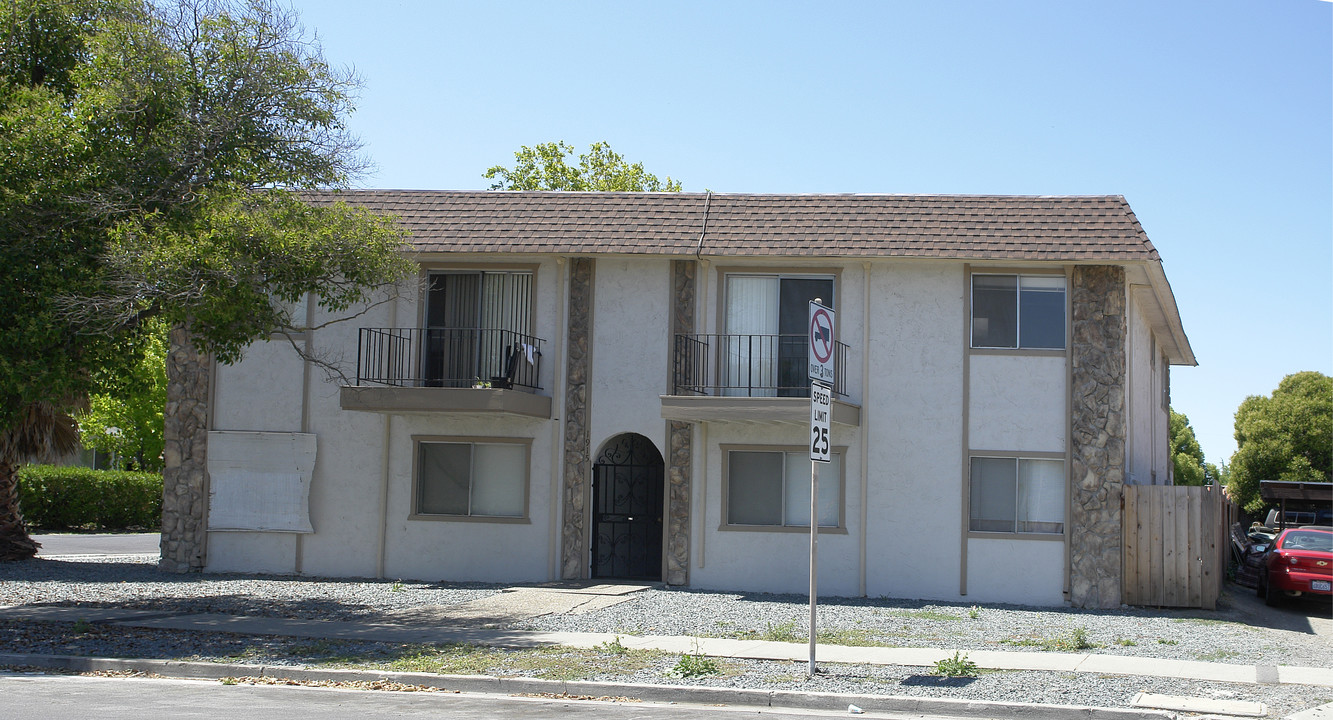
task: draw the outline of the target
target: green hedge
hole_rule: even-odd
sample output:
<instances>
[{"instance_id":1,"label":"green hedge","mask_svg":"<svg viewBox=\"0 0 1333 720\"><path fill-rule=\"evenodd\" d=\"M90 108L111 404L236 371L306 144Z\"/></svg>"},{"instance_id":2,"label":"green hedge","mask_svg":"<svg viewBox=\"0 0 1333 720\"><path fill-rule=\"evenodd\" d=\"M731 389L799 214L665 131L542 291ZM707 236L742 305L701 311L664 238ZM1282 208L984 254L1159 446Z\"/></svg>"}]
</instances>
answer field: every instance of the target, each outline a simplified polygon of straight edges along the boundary
<instances>
[{"instance_id":1,"label":"green hedge","mask_svg":"<svg viewBox=\"0 0 1333 720\"><path fill-rule=\"evenodd\" d=\"M156 473L94 470L89 468L41 465L29 465L19 469L18 482L22 516L30 528L47 531L64 530L122 530L131 529L154 530L160 527L163 490L162 476Z\"/></svg>"}]
</instances>

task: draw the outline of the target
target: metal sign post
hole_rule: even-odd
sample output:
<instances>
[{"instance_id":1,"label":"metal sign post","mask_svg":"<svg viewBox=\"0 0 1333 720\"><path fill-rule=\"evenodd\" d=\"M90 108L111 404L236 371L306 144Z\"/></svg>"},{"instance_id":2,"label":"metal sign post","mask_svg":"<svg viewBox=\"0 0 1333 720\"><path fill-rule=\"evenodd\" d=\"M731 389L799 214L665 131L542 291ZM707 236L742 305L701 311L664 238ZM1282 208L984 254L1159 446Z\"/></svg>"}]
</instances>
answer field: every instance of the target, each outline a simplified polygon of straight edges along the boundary
<instances>
[{"instance_id":1,"label":"metal sign post","mask_svg":"<svg viewBox=\"0 0 1333 720\"><path fill-rule=\"evenodd\" d=\"M816 652L817 555L818 527L818 504L819 464L830 462L829 422L830 418L832 390L829 386L819 382L812 382L810 387L811 407L810 438L811 479L810 488L810 566L809 589L810 600L809 674L813 676L816 672L815 658Z\"/></svg>"},{"instance_id":2,"label":"metal sign post","mask_svg":"<svg viewBox=\"0 0 1333 720\"><path fill-rule=\"evenodd\" d=\"M833 351L834 347L834 312L816 300L810 303L808 354L811 408L811 447L810 518L809 607L809 655L808 672L811 677L816 673L816 642L818 507L818 464L830 462L829 422L831 413L832 385L834 381Z\"/></svg>"}]
</instances>

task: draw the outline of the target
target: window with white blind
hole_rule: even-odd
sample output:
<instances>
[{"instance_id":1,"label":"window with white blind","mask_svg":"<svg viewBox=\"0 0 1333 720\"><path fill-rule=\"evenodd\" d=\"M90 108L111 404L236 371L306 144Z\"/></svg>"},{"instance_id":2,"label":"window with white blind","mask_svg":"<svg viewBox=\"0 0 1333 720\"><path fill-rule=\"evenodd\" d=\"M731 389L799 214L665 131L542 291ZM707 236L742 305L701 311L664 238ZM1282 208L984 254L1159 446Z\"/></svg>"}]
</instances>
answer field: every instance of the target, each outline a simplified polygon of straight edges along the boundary
<instances>
[{"instance_id":1,"label":"window with white blind","mask_svg":"<svg viewBox=\"0 0 1333 720\"><path fill-rule=\"evenodd\" d=\"M414 515L507 518L522 518L527 515L528 444L519 442L483 442L427 441L417 441Z\"/></svg>"},{"instance_id":2,"label":"window with white blind","mask_svg":"<svg viewBox=\"0 0 1333 720\"><path fill-rule=\"evenodd\" d=\"M745 396L804 396L808 394L807 342L810 301L817 299L825 306L834 308L834 280L832 276L798 276L736 273L726 275L725 319L723 394Z\"/></svg>"},{"instance_id":3,"label":"window with white blind","mask_svg":"<svg viewBox=\"0 0 1333 720\"><path fill-rule=\"evenodd\" d=\"M1030 458L973 456L971 462L969 529L979 532L1020 533L1063 533L1066 499L1065 463L1061 460Z\"/></svg>"},{"instance_id":4,"label":"window with white blind","mask_svg":"<svg viewBox=\"0 0 1333 720\"><path fill-rule=\"evenodd\" d=\"M727 454L724 482L727 512L726 524L730 526L763 526L810 527L811 462L807 452L752 450L729 450ZM819 527L840 527L842 490L841 454L833 452L830 463L818 463L819 479Z\"/></svg>"}]
</instances>

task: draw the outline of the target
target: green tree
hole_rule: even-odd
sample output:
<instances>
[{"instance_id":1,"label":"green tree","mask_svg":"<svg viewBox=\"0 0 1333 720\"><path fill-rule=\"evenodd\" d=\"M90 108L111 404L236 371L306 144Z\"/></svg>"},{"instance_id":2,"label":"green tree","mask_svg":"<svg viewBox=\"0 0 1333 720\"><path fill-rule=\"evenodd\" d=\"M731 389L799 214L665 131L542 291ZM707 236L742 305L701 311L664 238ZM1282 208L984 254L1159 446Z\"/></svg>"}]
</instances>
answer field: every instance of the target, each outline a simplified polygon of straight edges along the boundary
<instances>
[{"instance_id":1,"label":"green tree","mask_svg":"<svg viewBox=\"0 0 1333 720\"><path fill-rule=\"evenodd\" d=\"M166 326L159 322L153 322L143 338L140 361L104 388L90 396L87 410L76 414L82 447L110 454L116 459L118 470L162 471L163 435L163 415L166 402L166 376L165 365L168 335Z\"/></svg>"},{"instance_id":2,"label":"green tree","mask_svg":"<svg viewBox=\"0 0 1333 720\"><path fill-rule=\"evenodd\" d=\"M301 201L299 189L344 185L366 166L345 124L359 82L351 72L331 66L294 16L269 0L12 0L0 7L0 229L6 266L0 297L7 311L0 322L0 432L25 435L51 425L23 425L37 407L66 414L91 393L127 375L144 353L144 323L154 318L172 328L167 370L178 422L166 438L166 497L193 507L203 502L177 490L182 477L203 476L192 443L201 442L207 383L198 378L200 353L234 361L248 343L276 331L302 329L292 309L307 296L334 312L368 300L376 288L389 287L411 271L393 222L340 204L312 206ZM27 451L44 443L0 443L0 518L16 513L5 492ZM22 546L14 528L0 525L0 557L7 543ZM183 521L163 530L203 533L199 523Z\"/></svg>"},{"instance_id":3,"label":"green tree","mask_svg":"<svg viewBox=\"0 0 1333 720\"><path fill-rule=\"evenodd\" d=\"M1171 409L1169 417L1169 443L1171 459L1174 470L1174 485L1191 486L1205 485L1206 473L1204 455L1186 415Z\"/></svg>"},{"instance_id":4,"label":"green tree","mask_svg":"<svg viewBox=\"0 0 1333 720\"><path fill-rule=\"evenodd\" d=\"M512 169L497 165L490 168L482 176L495 181L490 189L497 190L621 191L626 192L681 192L682 185L668 176L664 182L655 175L646 171L642 163L628 163L605 142L596 142L591 145L589 151L579 156L577 167L570 164L575 148L561 141L538 144L534 147L523 146L515 153L516 163Z\"/></svg>"},{"instance_id":5,"label":"green tree","mask_svg":"<svg viewBox=\"0 0 1333 720\"><path fill-rule=\"evenodd\" d=\"M1250 512L1258 512L1265 506L1258 490L1261 480L1329 482L1333 479L1333 379L1319 372L1307 371L1286 376L1271 396L1250 396L1240 406L1235 417L1235 436L1238 448L1229 465L1227 489L1231 498Z\"/></svg>"}]
</instances>

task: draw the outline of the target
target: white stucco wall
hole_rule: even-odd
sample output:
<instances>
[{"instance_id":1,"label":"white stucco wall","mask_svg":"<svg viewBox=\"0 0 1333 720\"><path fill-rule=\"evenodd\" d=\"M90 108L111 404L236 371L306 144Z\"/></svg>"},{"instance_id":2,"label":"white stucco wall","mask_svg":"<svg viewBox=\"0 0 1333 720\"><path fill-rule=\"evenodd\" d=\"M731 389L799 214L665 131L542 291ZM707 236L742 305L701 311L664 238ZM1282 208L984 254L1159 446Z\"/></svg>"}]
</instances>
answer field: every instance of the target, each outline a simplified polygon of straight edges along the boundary
<instances>
[{"instance_id":1,"label":"white stucco wall","mask_svg":"<svg viewBox=\"0 0 1333 720\"><path fill-rule=\"evenodd\" d=\"M1127 482L1135 484L1166 484L1168 480L1168 454L1169 416L1161 406L1161 357L1154 357L1155 345L1150 328L1131 291L1127 305L1127 403L1126 418L1129 441L1127 445Z\"/></svg>"},{"instance_id":2,"label":"white stucco wall","mask_svg":"<svg viewBox=\"0 0 1333 720\"><path fill-rule=\"evenodd\" d=\"M1039 605L1061 605L1064 601L1063 590L1065 559L1064 543L1057 541L986 539L969 539L968 566L968 600Z\"/></svg>"},{"instance_id":3,"label":"white stucco wall","mask_svg":"<svg viewBox=\"0 0 1333 720\"><path fill-rule=\"evenodd\" d=\"M302 432L302 396L304 384L304 363L289 342L283 338L257 342L246 349L241 360L233 365L219 364L214 367L214 385L210 429L221 430L275 432ZM297 571L297 535L289 533L262 532L210 532L205 569L211 572L236 572L293 573Z\"/></svg>"},{"instance_id":4,"label":"white stucco wall","mask_svg":"<svg viewBox=\"0 0 1333 720\"><path fill-rule=\"evenodd\" d=\"M300 572L307 575L373 577L380 574L380 553L383 546L383 576L430 580L549 579L547 558L551 540L550 512L553 421L483 415L434 414L407 416L341 410L337 382L327 382L322 371L314 369L308 387L305 431L319 436L319 447L310 490L310 516L315 532L309 535L234 532L210 533L208 571ZM520 524L410 520L413 465L411 435L531 437L529 480L530 523ZM215 380L214 429L301 431L303 364L293 356L285 361L280 351L292 352L285 342L257 343L236 368L220 367ZM415 327L419 324L418 299L411 290L397 302L379 305L349 322L331 324L315 332L311 348L322 356L341 361L348 375L354 374L359 327ZM553 258L517 258L513 262L538 264L534 297L537 335L546 341L540 379L543 394L550 394L563 331L558 326L560 276L566 269ZM317 312L317 325L331 319ZM473 258L494 267L494 259ZM470 258L451 258L451 265Z\"/></svg>"},{"instance_id":5,"label":"white stucco wall","mask_svg":"<svg viewBox=\"0 0 1333 720\"><path fill-rule=\"evenodd\" d=\"M866 593L871 596L957 599L961 558L963 370L965 276L959 263L876 263L872 271L869 358L871 369L862 422L868 422L868 468L869 472Z\"/></svg>"},{"instance_id":6,"label":"white stucco wall","mask_svg":"<svg viewBox=\"0 0 1333 720\"><path fill-rule=\"evenodd\" d=\"M969 409L969 442L971 450L1065 452L1068 423L1066 358L1002 355L973 355L970 360Z\"/></svg>"},{"instance_id":7,"label":"white stucco wall","mask_svg":"<svg viewBox=\"0 0 1333 720\"><path fill-rule=\"evenodd\" d=\"M234 365L219 364L214 367L215 387L210 430L301 432L304 363L288 339L262 340L246 348L242 359Z\"/></svg>"},{"instance_id":8,"label":"white stucco wall","mask_svg":"<svg viewBox=\"0 0 1333 720\"><path fill-rule=\"evenodd\" d=\"M818 265L838 268L838 338L849 345L848 400L862 406L862 427L833 425L833 444L843 447L843 532L820 533L820 594L858 595L864 541L866 594L974 602L1060 603L1063 598L1064 542L971 538L967 552L968 596L958 593L963 552L965 433L973 450L1062 452L1067 442L1065 358L973 355L965 378L967 278L959 261L873 261L867 288L862 261ZM217 533L211 538L210 569L443 580L534 581L552 579L560 535L559 482L564 406L556 378L564 373L561 278L568 268L551 258L516 258L514 262L536 263L536 333L546 340L540 393L553 396L553 420L443 413L398 415L340 410L337 387L314 372L307 393L306 428L301 428L300 362L221 370L216 415L236 430L302 430L319 435L319 451L311 486L312 535ZM621 432L644 434L666 455L666 431L659 396L670 392L670 259L607 256L596 261L588 416L592 453ZM712 422L695 427L690 583L693 587L803 593L807 587L808 533L722 530L722 445L805 446L807 417L792 422ZM412 519L413 435L530 439L528 519L520 523ZM354 363L359 326L417 326L419 309L413 297L315 333L314 348L341 354ZM700 332L716 332L721 290L717 269L710 263L701 272ZM273 343L253 351L244 363L280 349ZM870 488L862 498L862 451Z\"/></svg>"},{"instance_id":9,"label":"white stucco wall","mask_svg":"<svg viewBox=\"0 0 1333 720\"><path fill-rule=\"evenodd\" d=\"M694 529L696 538L702 536L702 547L696 545L689 584L701 588L796 593L807 593L809 580L809 530L724 529L722 468L728 459L721 446L740 445L749 448L801 452L809 429L805 423L777 422L769 424L710 423L705 457L696 458L709 470L706 482L696 482ZM832 445L843 452L843 530L826 529L819 534L818 593L827 596L851 596L859 593L860 475L858 432L853 428L836 424L832 428Z\"/></svg>"},{"instance_id":10,"label":"white stucco wall","mask_svg":"<svg viewBox=\"0 0 1333 720\"><path fill-rule=\"evenodd\" d=\"M551 434L544 429L549 421L487 416L442 416L410 415L394 417L390 443L390 471L385 553L385 576L425 580L538 581L547 580L549 483L545 481L549 467ZM530 439L528 498L528 518L522 522L498 522L479 519L412 519L411 514L415 486L413 476L413 436L485 437Z\"/></svg>"},{"instance_id":11,"label":"white stucco wall","mask_svg":"<svg viewBox=\"0 0 1333 720\"><path fill-rule=\"evenodd\" d=\"M600 448L610 439L622 433L637 433L649 438L665 458L666 426L660 415L660 396L668 392L672 341L670 311L672 300L670 283L671 261L666 258L605 258L597 260L594 275L590 388L588 398L591 450L594 461Z\"/></svg>"},{"instance_id":12,"label":"white stucco wall","mask_svg":"<svg viewBox=\"0 0 1333 720\"><path fill-rule=\"evenodd\" d=\"M1068 423L1067 358L1062 356L972 354L969 363L968 445L973 453L989 451L1065 453ZM967 600L1037 604L1057 604L1064 601L1065 540L1001 539L971 537L967 539Z\"/></svg>"}]
</instances>

